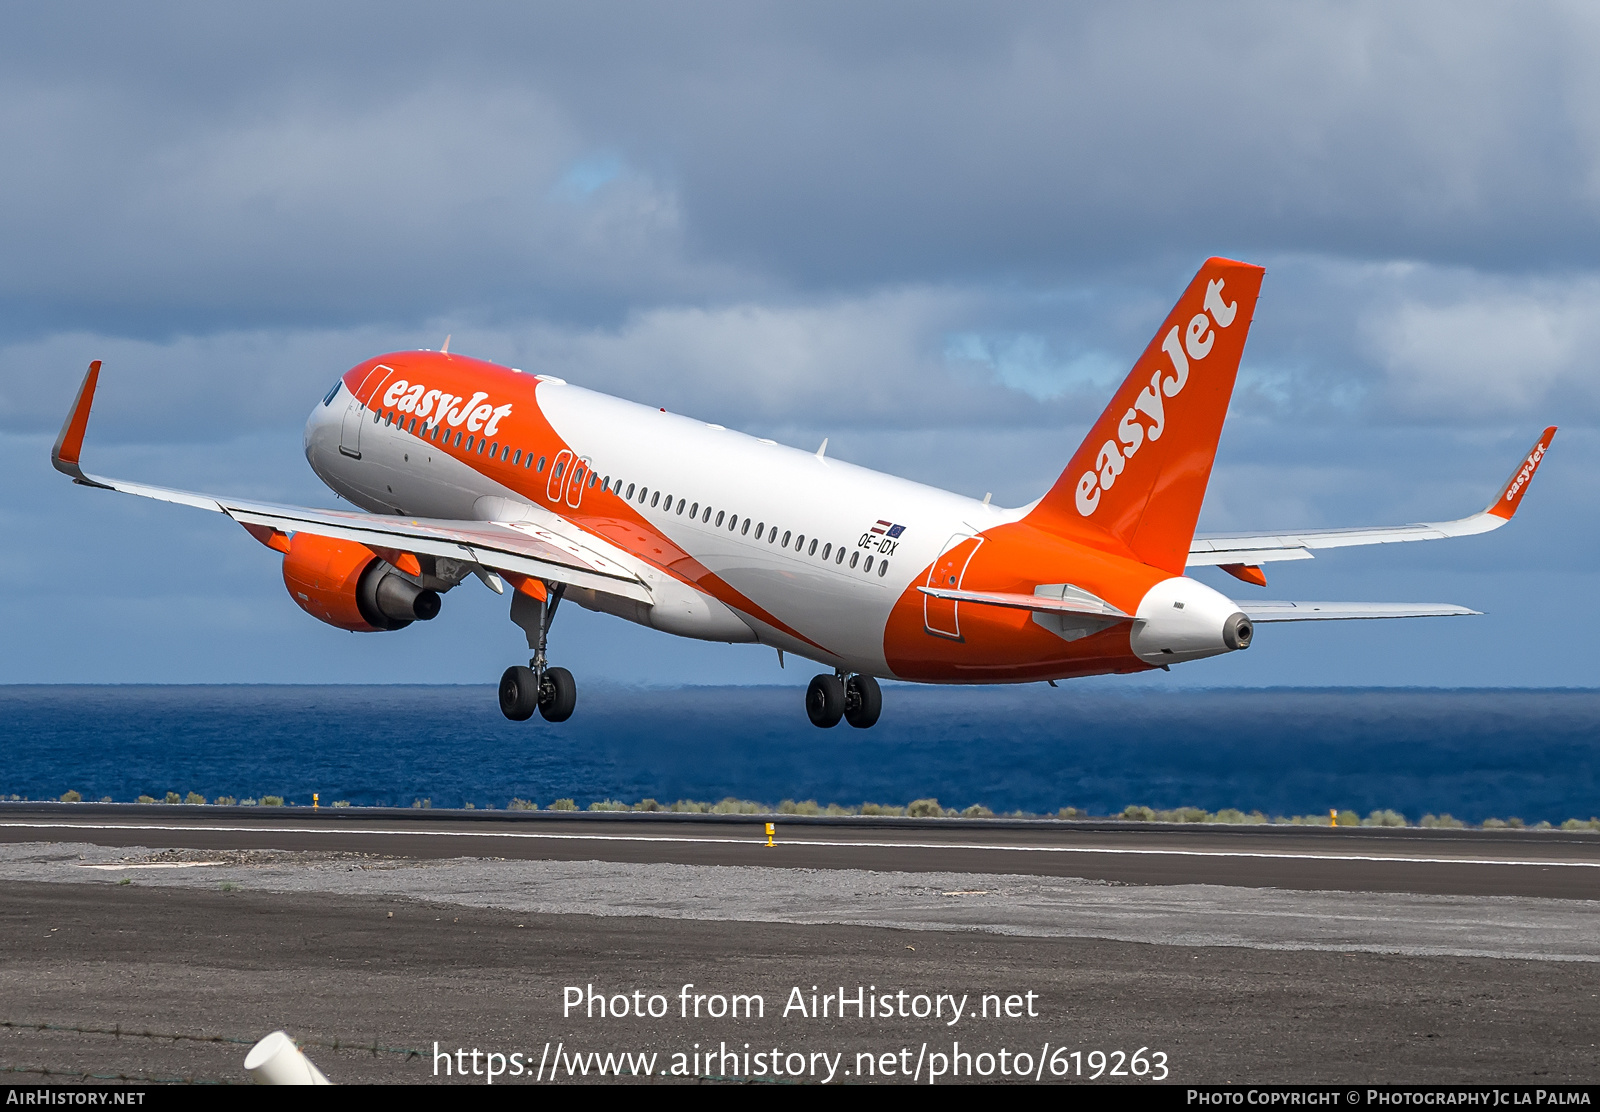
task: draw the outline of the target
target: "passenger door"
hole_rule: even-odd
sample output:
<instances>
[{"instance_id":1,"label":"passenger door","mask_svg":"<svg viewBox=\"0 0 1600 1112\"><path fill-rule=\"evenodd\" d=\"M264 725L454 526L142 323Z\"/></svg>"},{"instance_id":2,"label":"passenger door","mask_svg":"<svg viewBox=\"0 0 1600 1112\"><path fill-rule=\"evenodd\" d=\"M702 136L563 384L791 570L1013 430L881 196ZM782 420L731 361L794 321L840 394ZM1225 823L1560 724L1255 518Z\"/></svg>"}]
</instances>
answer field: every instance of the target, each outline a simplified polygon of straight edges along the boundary
<instances>
[{"instance_id":1,"label":"passenger door","mask_svg":"<svg viewBox=\"0 0 1600 1112\"><path fill-rule=\"evenodd\" d=\"M361 459L360 445L361 427L368 411L360 400L359 394L366 392L367 385L374 381L374 376L379 376L374 394L394 371L383 364L371 369L351 396L343 417L339 450L343 454L354 459Z\"/></svg>"},{"instance_id":2,"label":"passenger door","mask_svg":"<svg viewBox=\"0 0 1600 1112\"><path fill-rule=\"evenodd\" d=\"M930 570L925 586L954 590L960 590L966 570L984 538L972 534L958 533L951 537ZM962 641L959 623L959 602L923 595L925 630L928 634Z\"/></svg>"}]
</instances>

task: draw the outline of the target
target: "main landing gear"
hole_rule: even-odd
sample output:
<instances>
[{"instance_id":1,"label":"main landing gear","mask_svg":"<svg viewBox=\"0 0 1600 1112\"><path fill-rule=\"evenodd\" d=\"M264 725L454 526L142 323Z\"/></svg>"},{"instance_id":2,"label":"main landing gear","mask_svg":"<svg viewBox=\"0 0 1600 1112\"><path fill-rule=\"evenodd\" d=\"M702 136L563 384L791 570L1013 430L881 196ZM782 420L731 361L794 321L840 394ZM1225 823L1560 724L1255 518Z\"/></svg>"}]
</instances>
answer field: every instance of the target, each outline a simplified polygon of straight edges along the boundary
<instances>
[{"instance_id":1,"label":"main landing gear","mask_svg":"<svg viewBox=\"0 0 1600 1112\"><path fill-rule=\"evenodd\" d=\"M836 726L842 718L854 727L863 729L872 727L881 716L882 698L880 686L873 677L860 674L846 676L841 672L833 675L821 674L813 678L806 692L806 708L809 719L816 727L829 728Z\"/></svg>"},{"instance_id":2,"label":"main landing gear","mask_svg":"<svg viewBox=\"0 0 1600 1112\"><path fill-rule=\"evenodd\" d=\"M536 711L549 722L561 722L570 718L575 709L577 696L575 680L566 668L547 666L546 649L549 628L564 591L564 585L548 586L546 600L537 600L519 591L514 592L511 609L512 620L524 629L533 656L528 667L512 666L502 674L498 691L500 708L505 717L514 721L525 721Z\"/></svg>"}]
</instances>

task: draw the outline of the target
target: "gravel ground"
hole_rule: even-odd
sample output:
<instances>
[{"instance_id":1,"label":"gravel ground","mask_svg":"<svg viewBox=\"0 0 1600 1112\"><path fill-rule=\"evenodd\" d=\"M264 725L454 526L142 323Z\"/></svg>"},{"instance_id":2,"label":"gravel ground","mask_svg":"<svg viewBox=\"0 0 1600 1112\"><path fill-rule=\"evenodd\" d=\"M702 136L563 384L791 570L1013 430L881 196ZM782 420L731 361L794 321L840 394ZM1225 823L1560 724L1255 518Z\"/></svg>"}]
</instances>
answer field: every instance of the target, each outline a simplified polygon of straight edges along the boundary
<instances>
[{"instance_id":1,"label":"gravel ground","mask_svg":"<svg viewBox=\"0 0 1600 1112\"><path fill-rule=\"evenodd\" d=\"M1181 946L1217 946L1600 962L1600 904L1590 901L1252 889L1211 885L1135 886L1067 878L970 874L468 859L422 861L335 853L109 849L85 844L0 845L0 880L116 884L126 879L140 886L220 889L225 884L247 891L382 896L531 913L804 924L845 924L919 930L961 930L1039 937L1093 938Z\"/></svg>"},{"instance_id":2,"label":"gravel ground","mask_svg":"<svg viewBox=\"0 0 1600 1112\"><path fill-rule=\"evenodd\" d=\"M472 1071L471 1050L524 1055L528 1074L554 1054L655 1053L647 1080L750 1081L751 1059L695 1057L704 1050L780 1054L792 1082L896 1080L956 1055L1024 1051L1036 1065L1063 1047L1077 1070L1092 1071L1091 1051L1163 1054L1168 1082L1462 1082L1591 1083L1600 1078L1600 919L1594 902L1291 891L1210 886L1134 886L1041 877L472 859L426 861L344 853L108 849L84 845L1 845L0 1062L11 1080L245 1081L241 1062L250 1043L275 1028L288 1029L335 1082L452 1082L435 1050ZM946 997L937 1016L810 1014L813 998L896 993L895 1012ZM592 1015L564 1003L591 988L611 1000L659 998L664 1017ZM758 994L765 1014L714 1017L715 999ZM682 992L707 996L701 1016L680 1015Z\"/></svg>"}]
</instances>

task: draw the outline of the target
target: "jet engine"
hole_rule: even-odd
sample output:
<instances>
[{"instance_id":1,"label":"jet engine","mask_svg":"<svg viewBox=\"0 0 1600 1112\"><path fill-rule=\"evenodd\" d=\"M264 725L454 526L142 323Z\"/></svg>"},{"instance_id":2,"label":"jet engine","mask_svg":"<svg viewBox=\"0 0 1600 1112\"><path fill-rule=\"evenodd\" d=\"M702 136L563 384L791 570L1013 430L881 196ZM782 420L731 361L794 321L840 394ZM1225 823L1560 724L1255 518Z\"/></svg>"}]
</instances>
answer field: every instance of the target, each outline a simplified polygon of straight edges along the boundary
<instances>
[{"instance_id":1,"label":"jet engine","mask_svg":"<svg viewBox=\"0 0 1600 1112\"><path fill-rule=\"evenodd\" d=\"M283 564L284 583L297 604L315 618L336 627L361 633L402 629L415 620L430 620L439 613L441 602L438 592L419 586L394 566L360 543L335 539L298 531L289 541Z\"/></svg>"}]
</instances>

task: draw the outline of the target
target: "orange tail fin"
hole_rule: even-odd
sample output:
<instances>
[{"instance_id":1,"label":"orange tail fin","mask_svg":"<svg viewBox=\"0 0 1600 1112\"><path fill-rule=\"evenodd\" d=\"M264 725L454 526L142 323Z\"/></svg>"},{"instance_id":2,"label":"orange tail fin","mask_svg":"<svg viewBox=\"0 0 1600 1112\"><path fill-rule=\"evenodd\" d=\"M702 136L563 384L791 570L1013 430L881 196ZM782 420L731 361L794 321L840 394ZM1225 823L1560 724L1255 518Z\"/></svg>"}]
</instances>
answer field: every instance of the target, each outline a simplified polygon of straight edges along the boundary
<instances>
[{"instance_id":1,"label":"orange tail fin","mask_svg":"<svg viewBox=\"0 0 1600 1112\"><path fill-rule=\"evenodd\" d=\"M1179 575L1185 566L1264 272L1262 267L1213 257L1202 266L1054 486L1028 516L1029 523L1115 551L1128 552L1144 562Z\"/></svg>"}]
</instances>

